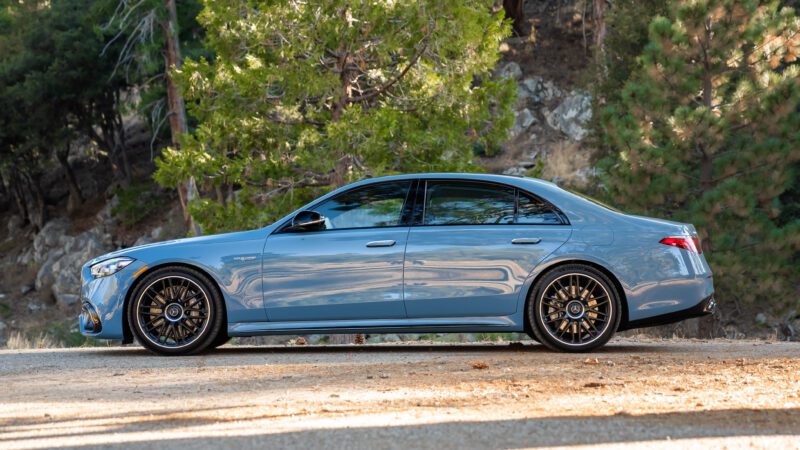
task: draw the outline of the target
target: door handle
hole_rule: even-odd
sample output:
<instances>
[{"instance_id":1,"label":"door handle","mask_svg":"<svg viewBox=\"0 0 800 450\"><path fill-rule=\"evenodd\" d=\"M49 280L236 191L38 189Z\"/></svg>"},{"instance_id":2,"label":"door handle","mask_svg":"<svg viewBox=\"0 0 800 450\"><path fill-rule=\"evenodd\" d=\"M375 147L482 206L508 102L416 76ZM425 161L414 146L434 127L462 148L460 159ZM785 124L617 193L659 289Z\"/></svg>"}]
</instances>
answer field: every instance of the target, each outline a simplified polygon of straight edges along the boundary
<instances>
[{"instance_id":1,"label":"door handle","mask_svg":"<svg viewBox=\"0 0 800 450\"><path fill-rule=\"evenodd\" d=\"M366 246L369 247L390 247L395 245L397 241L393 240L380 240L378 241L372 241L367 243Z\"/></svg>"},{"instance_id":2,"label":"door handle","mask_svg":"<svg viewBox=\"0 0 800 450\"><path fill-rule=\"evenodd\" d=\"M512 239L511 243L513 244L522 245L526 245L537 244L541 242L541 238L514 238L516 239Z\"/></svg>"}]
</instances>

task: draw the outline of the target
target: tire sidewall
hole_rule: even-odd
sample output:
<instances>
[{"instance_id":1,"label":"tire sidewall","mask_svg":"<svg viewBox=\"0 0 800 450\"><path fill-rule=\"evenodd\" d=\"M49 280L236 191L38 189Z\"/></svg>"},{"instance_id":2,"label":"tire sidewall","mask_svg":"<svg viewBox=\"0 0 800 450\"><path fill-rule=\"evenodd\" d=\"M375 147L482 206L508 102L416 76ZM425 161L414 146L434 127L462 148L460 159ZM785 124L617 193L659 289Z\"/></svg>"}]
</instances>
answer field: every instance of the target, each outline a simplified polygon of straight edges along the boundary
<instances>
[{"instance_id":1,"label":"tire sidewall","mask_svg":"<svg viewBox=\"0 0 800 450\"><path fill-rule=\"evenodd\" d=\"M526 317L534 339L553 350L567 352L589 352L605 345L616 331L621 320L622 312L620 297L618 291L607 275L591 266L580 264L570 264L555 268L547 272L539 279L534 287L526 304ZM567 274L578 274L592 277L601 284L608 293L612 303L610 324L600 337L589 343L578 345L567 345L554 338L545 330L539 312L544 290L555 280Z\"/></svg>"},{"instance_id":2,"label":"tire sidewall","mask_svg":"<svg viewBox=\"0 0 800 450\"><path fill-rule=\"evenodd\" d=\"M128 324L138 342L150 351L162 355L187 355L199 353L208 349L217 339L221 332L223 325L223 304L218 290L208 277L198 271L189 268L179 267L163 267L148 274L138 282L128 302L127 315ZM205 293L209 302L209 317L208 322L200 337L190 344L179 348L162 347L154 343L144 335L144 331L140 327L136 311L144 291L159 279L172 276L186 278L197 284Z\"/></svg>"}]
</instances>

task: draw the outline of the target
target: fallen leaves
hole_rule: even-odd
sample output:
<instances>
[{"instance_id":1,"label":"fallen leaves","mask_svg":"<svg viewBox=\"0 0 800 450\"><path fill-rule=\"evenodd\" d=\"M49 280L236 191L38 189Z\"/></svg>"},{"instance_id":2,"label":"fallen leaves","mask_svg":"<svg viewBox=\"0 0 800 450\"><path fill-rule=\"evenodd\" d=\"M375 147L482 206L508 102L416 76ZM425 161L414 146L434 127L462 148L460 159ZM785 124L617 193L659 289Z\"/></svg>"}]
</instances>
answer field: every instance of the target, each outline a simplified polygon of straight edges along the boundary
<instances>
[{"instance_id":1,"label":"fallen leaves","mask_svg":"<svg viewBox=\"0 0 800 450\"><path fill-rule=\"evenodd\" d=\"M473 369L480 370L486 369L490 366L488 364L482 361L475 361L470 363L470 364Z\"/></svg>"}]
</instances>

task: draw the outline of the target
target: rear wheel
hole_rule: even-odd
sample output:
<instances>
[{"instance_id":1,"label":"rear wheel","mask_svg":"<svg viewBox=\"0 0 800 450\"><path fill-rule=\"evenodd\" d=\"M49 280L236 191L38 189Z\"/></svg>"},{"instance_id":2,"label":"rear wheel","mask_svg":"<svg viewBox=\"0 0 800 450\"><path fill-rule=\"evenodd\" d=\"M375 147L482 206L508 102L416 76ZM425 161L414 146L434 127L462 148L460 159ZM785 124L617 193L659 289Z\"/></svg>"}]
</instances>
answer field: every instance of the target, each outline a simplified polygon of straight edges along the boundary
<instances>
[{"instance_id":1,"label":"rear wheel","mask_svg":"<svg viewBox=\"0 0 800 450\"><path fill-rule=\"evenodd\" d=\"M619 295L613 284L605 274L593 267L581 264L571 264L559 267L545 274L537 283L531 293L526 312L533 338L553 350L572 352L582 352L594 350L606 344L618 327L621 316L621 309Z\"/></svg>"},{"instance_id":2,"label":"rear wheel","mask_svg":"<svg viewBox=\"0 0 800 450\"><path fill-rule=\"evenodd\" d=\"M137 286L131 298L128 309L128 318L130 327L143 346L156 353L164 355L184 355L200 353L218 343L223 330L223 304L220 295L210 280L201 272L185 267L165 267L149 274Z\"/></svg>"}]
</instances>

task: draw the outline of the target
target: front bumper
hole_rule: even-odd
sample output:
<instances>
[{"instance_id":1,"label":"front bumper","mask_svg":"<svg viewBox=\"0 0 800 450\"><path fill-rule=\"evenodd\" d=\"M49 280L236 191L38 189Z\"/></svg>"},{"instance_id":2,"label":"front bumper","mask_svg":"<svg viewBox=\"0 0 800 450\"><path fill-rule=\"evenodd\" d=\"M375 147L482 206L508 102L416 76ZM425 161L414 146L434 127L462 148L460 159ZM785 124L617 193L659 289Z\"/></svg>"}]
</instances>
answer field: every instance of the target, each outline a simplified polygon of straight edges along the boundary
<instances>
[{"instance_id":1,"label":"front bumper","mask_svg":"<svg viewBox=\"0 0 800 450\"><path fill-rule=\"evenodd\" d=\"M81 313L78 318L80 332L84 335L101 339L124 340L125 303L126 294L135 280L134 275L146 266L143 262L136 260L113 275L95 279L91 274L89 264L83 266L81 274L82 282L80 296L82 306Z\"/></svg>"}]
</instances>

